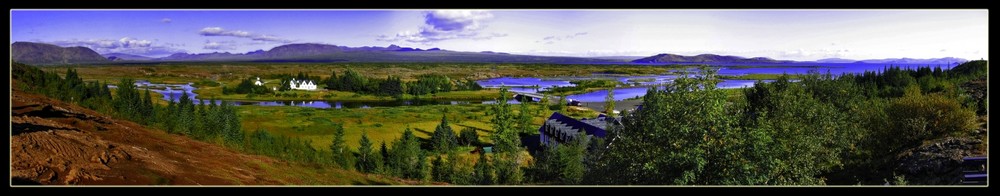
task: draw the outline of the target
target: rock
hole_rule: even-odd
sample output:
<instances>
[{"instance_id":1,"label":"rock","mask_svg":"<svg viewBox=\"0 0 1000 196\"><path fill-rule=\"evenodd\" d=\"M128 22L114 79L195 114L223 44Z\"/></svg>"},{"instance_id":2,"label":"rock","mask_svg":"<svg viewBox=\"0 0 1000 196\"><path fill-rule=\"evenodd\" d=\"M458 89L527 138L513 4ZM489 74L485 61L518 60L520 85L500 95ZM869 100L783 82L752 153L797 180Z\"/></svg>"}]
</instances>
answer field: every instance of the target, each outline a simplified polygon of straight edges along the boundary
<instances>
[{"instance_id":1,"label":"rock","mask_svg":"<svg viewBox=\"0 0 1000 196\"><path fill-rule=\"evenodd\" d=\"M982 141L970 138L957 138L949 137L929 143L902 153L898 161L899 164L895 170L896 175L901 175L906 177L910 184L919 185L946 185L961 184L963 176L962 169L963 158L972 155L972 153Z\"/></svg>"}]
</instances>

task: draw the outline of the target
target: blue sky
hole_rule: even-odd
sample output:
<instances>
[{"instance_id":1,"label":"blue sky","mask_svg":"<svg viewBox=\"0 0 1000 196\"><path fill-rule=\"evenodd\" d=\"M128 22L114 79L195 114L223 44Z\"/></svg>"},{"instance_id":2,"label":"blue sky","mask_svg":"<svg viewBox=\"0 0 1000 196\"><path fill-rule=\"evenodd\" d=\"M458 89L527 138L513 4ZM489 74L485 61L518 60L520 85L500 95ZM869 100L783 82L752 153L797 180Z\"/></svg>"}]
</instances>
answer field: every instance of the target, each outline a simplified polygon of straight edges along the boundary
<instances>
[{"instance_id":1,"label":"blue sky","mask_svg":"<svg viewBox=\"0 0 1000 196\"><path fill-rule=\"evenodd\" d=\"M18 41L44 42L65 46L87 46L101 53L117 52L159 57L179 52L194 53L217 52L243 53L293 43L322 43L355 47L399 45L406 47L433 48L461 51L492 51L522 54L556 56L647 56L663 53L694 55L706 53L752 57L760 56L791 60L813 60L827 58L865 59L882 58L927 58L956 57L968 59L988 58L988 10L982 10L11 10L11 43Z\"/></svg>"}]
</instances>

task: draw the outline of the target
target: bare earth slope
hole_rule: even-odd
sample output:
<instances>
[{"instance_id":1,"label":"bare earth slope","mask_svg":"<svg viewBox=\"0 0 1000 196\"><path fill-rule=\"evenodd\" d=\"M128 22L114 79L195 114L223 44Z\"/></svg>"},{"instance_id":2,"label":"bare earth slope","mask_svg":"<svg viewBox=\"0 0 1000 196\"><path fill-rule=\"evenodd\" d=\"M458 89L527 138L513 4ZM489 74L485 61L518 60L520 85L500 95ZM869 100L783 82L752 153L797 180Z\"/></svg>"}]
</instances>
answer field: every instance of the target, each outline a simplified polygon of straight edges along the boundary
<instances>
[{"instance_id":1,"label":"bare earth slope","mask_svg":"<svg viewBox=\"0 0 1000 196\"><path fill-rule=\"evenodd\" d=\"M14 91L11 100L11 176L13 184L85 184L108 185L143 185L164 184L187 185L270 184L399 184L399 180L389 180L375 176L334 169L315 168L256 155L249 155L212 144L166 133L160 130L148 129L133 122L114 119L91 110L38 95Z\"/></svg>"}]
</instances>

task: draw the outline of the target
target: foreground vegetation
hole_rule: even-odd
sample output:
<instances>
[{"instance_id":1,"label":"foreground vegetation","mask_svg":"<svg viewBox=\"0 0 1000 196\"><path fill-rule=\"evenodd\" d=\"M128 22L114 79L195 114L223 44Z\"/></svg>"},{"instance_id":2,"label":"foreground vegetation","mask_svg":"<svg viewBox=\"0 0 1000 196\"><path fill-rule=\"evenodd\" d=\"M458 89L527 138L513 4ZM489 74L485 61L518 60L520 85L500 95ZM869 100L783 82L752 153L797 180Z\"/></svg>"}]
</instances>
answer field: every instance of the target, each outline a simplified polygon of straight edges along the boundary
<instances>
[{"instance_id":1,"label":"foreground vegetation","mask_svg":"<svg viewBox=\"0 0 1000 196\"><path fill-rule=\"evenodd\" d=\"M179 134L221 143L236 149L301 162L423 181L434 181L458 184L662 184L695 185L736 184L745 185L882 184L889 179L904 183L906 177L892 174L897 155L926 141L946 137L968 136L976 128L975 115L988 115L987 96L966 84L972 81L988 79L987 61L972 61L946 71L923 68L916 70L887 69L882 72L837 76L814 73L802 76L800 82L790 82L790 76L782 76L772 83L759 82L753 87L737 91L714 89L718 78L711 70L696 78L680 78L662 88L651 88L643 98L643 108L633 113L623 113L622 127L611 127L607 142L600 139L578 140L567 144L550 146L533 155L527 155L517 135L536 131L544 112L568 110L561 103L551 107L530 104L508 105L505 89L499 92L499 104L467 106L422 106L391 108L333 110L278 107L243 107L199 105L184 100L164 106L152 104L148 94L142 94L124 79L113 97L105 85L84 82L73 69L67 70L65 79L25 65L15 64L12 76L22 82L20 87ZM484 145L493 146L494 152L469 154L467 150ZM402 130L401 136L393 137L393 130Z\"/></svg>"},{"instance_id":2,"label":"foreground vegetation","mask_svg":"<svg viewBox=\"0 0 1000 196\"><path fill-rule=\"evenodd\" d=\"M617 140L606 149L593 149L584 160L581 182L600 184L882 184L888 179L906 179L892 173L898 153L935 138L968 135L977 127L975 109L986 106L984 100L968 97L958 85L971 79L987 77L986 61L974 61L963 64L948 72L932 72L928 67L915 70L886 69L881 74L869 73L836 77L814 73L803 77L801 82L791 82L784 76L772 83L757 83L754 87L743 90L743 100L727 103L725 93L715 89L713 74L709 73L704 77L679 79L662 90L650 89L644 100L643 108L633 114L626 114L621 128L614 130L609 137ZM665 119L674 119L667 123L660 123Z\"/></svg>"}]
</instances>

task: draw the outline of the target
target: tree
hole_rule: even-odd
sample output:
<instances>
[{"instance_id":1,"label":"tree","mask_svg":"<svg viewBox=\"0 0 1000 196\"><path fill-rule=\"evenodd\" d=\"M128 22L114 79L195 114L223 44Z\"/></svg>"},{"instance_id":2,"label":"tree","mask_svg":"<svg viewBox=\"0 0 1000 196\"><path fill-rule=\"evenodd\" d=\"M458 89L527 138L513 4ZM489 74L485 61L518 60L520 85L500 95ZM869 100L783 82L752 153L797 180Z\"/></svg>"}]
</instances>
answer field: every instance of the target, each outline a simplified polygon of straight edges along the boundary
<instances>
[{"instance_id":1,"label":"tree","mask_svg":"<svg viewBox=\"0 0 1000 196\"><path fill-rule=\"evenodd\" d=\"M193 112L189 112L190 109L192 109L193 104L186 91L182 91L182 94L177 105L178 107L175 115L178 120L177 132L183 134L187 135L191 135L191 131L190 126L194 123L192 118Z\"/></svg>"},{"instance_id":2,"label":"tree","mask_svg":"<svg viewBox=\"0 0 1000 196\"><path fill-rule=\"evenodd\" d=\"M390 159L390 155L386 144L384 140L381 143L380 152L382 159L383 166L383 170L388 173L389 170L391 169L389 165Z\"/></svg>"},{"instance_id":3,"label":"tree","mask_svg":"<svg viewBox=\"0 0 1000 196\"><path fill-rule=\"evenodd\" d=\"M435 157L431 164L433 168L432 169L432 180L434 181L443 182L447 181L450 177L451 173L451 168L446 166L446 164L439 155L435 155L434 157Z\"/></svg>"},{"instance_id":4,"label":"tree","mask_svg":"<svg viewBox=\"0 0 1000 196\"><path fill-rule=\"evenodd\" d=\"M485 152L481 152L478 160L474 166L473 180L476 184L483 185L489 185L494 184L495 180L493 165L489 163L485 154Z\"/></svg>"},{"instance_id":5,"label":"tree","mask_svg":"<svg viewBox=\"0 0 1000 196\"><path fill-rule=\"evenodd\" d=\"M535 129L531 123L533 115L530 113L532 112L528 106L530 102L521 102L519 105L519 112L517 118L517 128L519 133L532 133Z\"/></svg>"},{"instance_id":6,"label":"tree","mask_svg":"<svg viewBox=\"0 0 1000 196\"><path fill-rule=\"evenodd\" d=\"M496 151L495 156L496 160L494 165L496 169L497 182L503 184L517 184L521 181L523 174L518 163L521 151L520 140L518 136L519 131L515 128L515 118L510 105L507 101L507 89L503 88L500 92L499 100L493 105L492 112L495 116L491 120L494 130L491 138L494 142Z\"/></svg>"},{"instance_id":7,"label":"tree","mask_svg":"<svg viewBox=\"0 0 1000 196\"><path fill-rule=\"evenodd\" d=\"M349 169L351 164L350 163L351 152L346 148L346 142L344 138L345 133L342 124L338 124L334 125L334 137L332 142L329 147L330 151L331 149L332 156L331 156L335 164L344 169Z\"/></svg>"},{"instance_id":8,"label":"tree","mask_svg":"<svg viewBox=\"0 0 1000 196\"><path fill-rule=\"evenodd\" d=\"M550 100L548 95L543 94L543 96L539 102L539 106L537 112L536 110L536 115L548 115L548 107Z\"/></svg>"},{"instance_id":9,"label":"tree","mask_svg":"<svg viewBox=\"0 0 1000 196\"><path fill-rule=\"evenodd\" d=\"M558 166L559 182L563 184L579 184L583 179L585 172L584 158L588 143L587 136L582 130L576 138L580 138L571 141L564 147L558 149Z\"/></svg>"},{"instance_id":10,"label":"tree","mask_svg":"<svg viewBox=\"0 0 1000 196\"><path fill-rule=\"evenodd\" d=\"M421 179L423 176L421 165L427 163L420 163L422 152L420 148L419 142L413 133L410 128L406 128L401 138L393 142L393 146L391 150L389 150L389 164L391 171L391 173L397 176L413 179Z\"/></svg>"},{"instance_id":11,"label":"tree","mask_svg":"<svg viewBox=\"0 0 1000 196\"><path fill-rule=\"evenodd\" d=\"M359 151L357 167L358 171L366 173L374 173L380 170L382 165L382 158L380 154L374 151L372 147L373 143L369 139L367 135L367 131L363 131L361 138L359 141L358 153Z\"/></svg>"},{"instance_id":12,"label":"tree","mask_svg":"<svg viewBox=\"0 0 1000 196\"><path fill-rule=\"evenodd\" d=\"M471 171L466 167L460 167L460 156L454 151L449 151L447 154L448 158L444 166L443 171L451 173L448 175L446 177L447 182L454 184L470 184Z\"/></svg>"},{"instance_id":13,"label":"tree","mask_svg":"<svg viewBox=\"0 0 1000 196\"><path fill-rule=\"evenodd\" d=\"M456 135L447 121L446 115L443 115L440 124L436 127L434 132L431 138L432 146L433 150L440 152L445 152L453 150L458 144L457 140Z\"/></svg>"},{"instance_id":14,"label":"tree","mask_svg":"<svg viewBox=\"0 0 1000 196\"><path fill-rule=\"evenodd\" d=\"M560 94L558 101L554 105L550 106L551 111L552 110L555 110L561 112L565 112L565 109L567 105L566 98L565 96L561 95Z\"/></svg>"},{"instance_id":15,"label":"tree","mask_svg":"<svg viewBox=\"0 0 1000 196\"><path fill-rule=\"evenodd\" d=\"M644 98L642 109L622 120L624 125L623 130L612 131L608 137L617 138L609 150L603 157L609 168L615 168L619 171L605 176L602 183L615 184L695 184L700 178L700 173L705 169L707 150L706 145L714 141L709 131L725 130L730 123L723 120L725 95L718 91L712 91L716 85L713 79L714 74L708 73L704 76L695 79L683 77L678 79L662 88L656 87L649 88ZM663 119L685 119L667 123Z\"/></svg>"},{"instance_id":16,"label":"tree","mask_svg":"<svg viewBox=\"0 0 1000 196\"><path fill-rule=\"evenodd\" d=\"M463 145L478 145L479 143L479 137L478 133L475 129L475 128L470 127L466 127L461 131L460 136L460 140Z\"/></svg>"},{"instance_id":17,"label":"tree","mask_svg":"<svg viewBox=\"0 0 1000 196\"><path fill-rule=\"evenodd\" d=\"M412 176L411 178L419 180L427 180L428 176L428 172L430 172L426 170L430 169L426 159L428 154L424 151L419 149L418 145L418 150L416 154L417 158L413 171Z\"/></svg>"},{"instance_id":18,"label":"tree","mask_svg":"<svg viewBox=\"0 0 1000 196\"><path fill-rule=\"evenodd\" d=\"M337 76L335 71L331 71L331 73L330 77L325 80L324 83L326 84L325 88L329 90L336 90L341 89L341 88L338 83L339 80Z\"/></svg>"},{"instance_id":19,"label":"tree","mask_svg":"<svg viewBox=\"0 0 1000 196\"><path fill-rule=\"evenodd\" d=\"M610 117L614 117L617 115L614 113L615 107L615 102L614 95L613 90L614 92L614 87L613 87L609 89L608 88L608 93L606 98L605 101L605 109L604 113Z\"/></svg>"},{"instance_id":20,"label":"tree","mask_svg":"<svg viewBox=\"0 0 1000 196\"><path fill-rule=\"evenodd\" d=\"M518 150L519 144L517 133L514 126L514 115L510 105L507 101L508 90L504 87L500 92L499 100L497 100L496 104L492 105L492 113L494 116L491 120L492 125L493 123L494 133L490 136L496 146L495 149L499 152L514 152Z\"/></svg>"}]
</instances>

